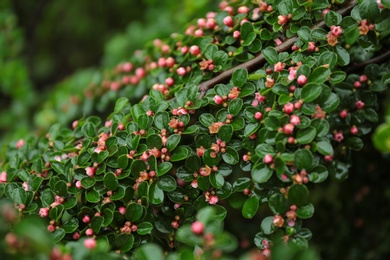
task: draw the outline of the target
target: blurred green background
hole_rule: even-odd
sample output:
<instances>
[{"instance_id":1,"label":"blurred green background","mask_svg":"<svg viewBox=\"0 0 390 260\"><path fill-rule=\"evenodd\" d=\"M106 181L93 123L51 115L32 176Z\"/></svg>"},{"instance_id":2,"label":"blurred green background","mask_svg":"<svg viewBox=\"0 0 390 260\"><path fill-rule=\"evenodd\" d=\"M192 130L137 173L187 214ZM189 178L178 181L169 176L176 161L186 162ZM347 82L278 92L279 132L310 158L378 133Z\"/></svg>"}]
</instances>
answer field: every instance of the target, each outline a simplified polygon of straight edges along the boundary
<instances>
[{"instance_id":1,"label":"blurred green background","mask_svg":"<svg viewBox=\"0 0 390 260\"><path fill-rule=\"evenodd\" d=\"M27 1L23 0L0 0L0 144L16 140L30 133L43 134L54 121L70 127L71 122L84 114L93 112L92 106L77 99L83 96L83 91L91 84L99 84L106 72L131 56L134 51L143 47L146 42L156 38L164 38L176 31L183 31L186 24L196 18L204 17L207 12L216 8L218 1L210 0L161 0L118 0L114 1L92 0L75 1L61 0L52 1L46 0ZM389 156L378 151L390 152L390 146L383 146L390 138L390 119L387 123L383 123L375 138L378 149L373 147L370 136L365 139L364 151L353 154L354 165L347 181L338 184L334 179L312 187L313 195L312 200L317 209L314 217L305 223L314 233L311 244L320 252L323 259L390 259L390 213ZM259 224L254 220L247 228L257 232ZM69 101L84 106L82 110L69 107ZM380 118L390 118L390 111L385 113L383 105ZM389 95L380 99L383 104L389 103Z\"/></svg>"}]
</instances>

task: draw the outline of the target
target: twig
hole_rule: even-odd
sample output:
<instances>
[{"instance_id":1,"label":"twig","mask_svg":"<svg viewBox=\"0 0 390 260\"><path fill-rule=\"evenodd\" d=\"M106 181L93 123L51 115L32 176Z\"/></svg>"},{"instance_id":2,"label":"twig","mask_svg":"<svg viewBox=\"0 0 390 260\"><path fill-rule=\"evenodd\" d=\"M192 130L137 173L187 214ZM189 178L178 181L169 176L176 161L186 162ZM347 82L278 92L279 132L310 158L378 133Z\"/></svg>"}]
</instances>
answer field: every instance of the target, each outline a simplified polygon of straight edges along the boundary
<instances>
[{"instance_id":1,"label":"twig","mask_svg":"<svg viewBox=\"0 0 390 260\"><path fill-rule=\"evenodd\" d=\"M360 63L356 62L350 65L345 71L346 73L350 73L366 66L367 65L375 63L380 63L390 58L390 50L389 50L385 52L384 53L374 57L374 58L361 62Z\"/></svg>"},{"instance_id":2,"label":"twig","mask_svg":"<svg viewBox=\"0 0 390 260\"><path fill-rule=\"evenodd\" d=\"M265 59L261 52L254 58L246 62L232 68L223 72L215 77L208 80L199 84L199 92L201 92L201 96L204 96L208 89L212 88L216 84L228 81L231 77L234 71L240 68L247 69L249 73L255 70L265 63ZM275 51L281 52L285 51L291 48L294 43L300 39L296 36L291 38L290 38L285 41L280 45L275 47ZM353 0L348 2L345 6L338 10L338 13L342 15L342 16L350 12L355 5L357 4L357 0ZM314 25L311 29L313 29L325 27L325 23L322 19L318 24Z\"/></svg>"}]
</instances>

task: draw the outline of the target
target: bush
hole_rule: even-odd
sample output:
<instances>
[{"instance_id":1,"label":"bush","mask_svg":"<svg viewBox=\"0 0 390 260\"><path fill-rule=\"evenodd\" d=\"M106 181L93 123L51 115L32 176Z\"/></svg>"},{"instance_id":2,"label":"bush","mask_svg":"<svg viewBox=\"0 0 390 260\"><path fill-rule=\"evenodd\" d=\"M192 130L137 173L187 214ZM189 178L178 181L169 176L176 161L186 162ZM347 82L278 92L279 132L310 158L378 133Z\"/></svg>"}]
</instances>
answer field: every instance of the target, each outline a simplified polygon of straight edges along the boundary
<instances>
[{"instance_id":1,"label":"bush","mask_svg":"<svg viewBox=\"0 0 390 260\"><path fill-rule=\"evenodd\" d=\"M170 259L209 259L225 257L268 257L271 253L275 259L298 258L316 259L317 255L312 249L306 250L312 234L304 225L304 220L313 217L315 207L310 201L310 189L330 176L338 180L346 180L351 163L351 152L363 148L362 136L369 133L373 123L378 121L378 106L377 93L385 90L389 79L388 53L384 51L388 43L389 4L385 0L378 4L372 1L349 1L330 5L328 1L298 1L293 0L239 4L222 2L218 13L211 12L186 29L185 34L174 34L167 40L156 40L142 51L135 54L132 60L121 63L99 84L91 85L85 95L98 102L116 100L113 111L104 122L98 116L86 116L72 123L73 130L54 125L45 136L20 140L9 145L3 153L0 193L17 208L4 204L2 216L7 225L2 227L3 255L23 257L50 255L53 259L97 257L159 259L165 256ZM37 214L43 220L50 234L37 230ZM127 97L143 99L132 106ZM53 249L43 242L51 238L55 245ZM39 236L31 237L35 229Z\"/></svg>"}]
</instances>

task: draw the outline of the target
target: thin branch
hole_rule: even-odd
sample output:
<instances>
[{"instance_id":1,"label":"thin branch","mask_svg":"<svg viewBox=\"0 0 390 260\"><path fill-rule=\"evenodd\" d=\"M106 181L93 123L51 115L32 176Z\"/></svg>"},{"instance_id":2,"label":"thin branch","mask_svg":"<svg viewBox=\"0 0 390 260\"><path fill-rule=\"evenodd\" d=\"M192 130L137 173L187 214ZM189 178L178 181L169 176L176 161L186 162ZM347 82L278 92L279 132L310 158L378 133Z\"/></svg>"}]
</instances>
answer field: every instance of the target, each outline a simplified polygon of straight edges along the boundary
<instances>
[{"instance_id":1,"label":"thin branch","mask_svg":"<svg viewBox=\"0 0 390 260\"><path fill-rule=\"evenodd\" d=\"M208 80L199 84L199 90L202 96L204 96L208 89L212 88L216 84L228 81L231 77L234 71L240 68L246 69L250 72L252 72L258 68L265 63L265 59L261 52L254 58L246 62L232 68L221 73L215 77ZM292 47L295 42L299 40L299 37L295 36L295 37L290 38L285 41L280 45L275 47L275 51L282 52L288 50ZM337 11L343 16L351 11L353 7L357 4L357 0L350 1L344 6ZM318 24L314 25L311 29L321 28L325 27L325 23L322 19Z\"/></svg>"},{"instance_id":2,"label":"thin branch","mask_svg":"<svg viewBox=\"0 0 390 260\"><path fill-rule=\"evenodd\" d=\"M371 59L358 63L358 62L351 64L350 65L345 71L346 73L350 73L366 66L370 64L376 63L380 63L390 58L390 50L387 51Z\"/></svg>"}]
</instances>

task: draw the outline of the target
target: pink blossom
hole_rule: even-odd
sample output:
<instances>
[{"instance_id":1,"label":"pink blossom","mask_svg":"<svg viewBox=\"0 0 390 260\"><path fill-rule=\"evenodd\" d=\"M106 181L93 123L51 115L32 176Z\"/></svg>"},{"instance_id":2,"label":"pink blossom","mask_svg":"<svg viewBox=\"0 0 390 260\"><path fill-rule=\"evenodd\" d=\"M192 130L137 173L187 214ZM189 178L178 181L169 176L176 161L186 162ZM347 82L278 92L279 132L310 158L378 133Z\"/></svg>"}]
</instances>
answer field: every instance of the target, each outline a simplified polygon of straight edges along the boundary
<instances>
[{"instance_id":1,"label":"pink blossom","mask_svg":"<svg viewBox=\"0 0 390 260\"><path fill-rule=\"evenodd\" d=\"M209 198L209 202L208 200L209 204L211 204L212 205L218 203L218 199L219 200L217 196L215 195L211 195Z\"/></svg>"},{"instance_id":2,"label":"pink blossom","mask_svg":"<svg viewBox=\"0 0 390 260\"><path fill-rule=\"evenodd\" d=\"M21 139L17 141L16 146L17 149L21 148L25 143L26 142L22 139Z\"/></svg>"},{"instance_id":3,"label":"pink blossom","mask_svg":"<svg viewBox=\"0 0 390 260\"><path fill-rule=\"evenodd\" d=\"M7 175L6 171L2 171L4 172L1 172L0 177L0 183L6 183Z\"/></svg>"},{"instance_id":4,"label":"pink blossom","mask_svg":"<svg viewBox=\"0 0 390 260\"><path fill-rule=\"evenodd\" d=\"M203 233L204 229L205 228L203 223L199 221L194 221L196 222L193 222L191 226L191 230L194 234L199 235L201 235Z\"/></svg>"},{"instance_id":5,"label":"pink blossom","mask_svg":"<svg viewBox=\"0 0 390 260\"><path fill-rule=\"evenodd\" d=\"M89 238L85 239L83 243L84 247L85 247L89 249L94 249L96 246L96 240L92 238Z\"/></svg>"},{"instance_id":6,"label":"pink blossom","mask_svg":"<svg viewBox=\"0 0 390 260\"><path fill-rule=\"evenodd\" d=\"M292 67L289 68L289 73L288 80L290 80L290 81L295 79L296 77L297 70L296 70Z\"/></svg>"},{"instance_id":7,"label":"pink blossom","mask_svg":"<svg viewBox=\"0 0 390 260\"><path fill-rule=\"evenodd\" d=\"M40 208L39 213L40 217L41 217L43 218L48 216L49 212L49 208L45 207L47 208Z\"/></svg>"}]
</instances>

